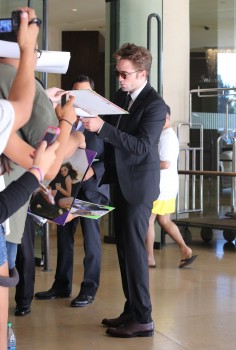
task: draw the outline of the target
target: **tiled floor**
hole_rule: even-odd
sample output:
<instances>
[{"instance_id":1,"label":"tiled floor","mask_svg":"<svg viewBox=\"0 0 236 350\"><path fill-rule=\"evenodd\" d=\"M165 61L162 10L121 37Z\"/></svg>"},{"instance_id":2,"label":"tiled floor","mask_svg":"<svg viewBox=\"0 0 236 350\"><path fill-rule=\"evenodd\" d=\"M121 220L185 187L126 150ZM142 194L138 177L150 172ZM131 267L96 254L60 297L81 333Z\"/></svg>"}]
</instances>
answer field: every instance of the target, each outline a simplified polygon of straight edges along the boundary
<instances>
[{"instance_id":1,"label":"tiled floor","mask_svg":"<svg viewBox=\"0 0 236 350\"><path fill-rule=\"evenodd\" d=\"M230 350L235 350L236 338L235 326L236 322L236 284L235 259L236 253L235 242L227 243L222 237L222 232L215 232L213 239L210 243L205 243L200 239L199 229L192 229L192 238L191 246L194 252L198 257L194 264L185 269L178 269L179 257L179 252L175 244L168 244L160 251L155 250L157 269L150 269L150 285L153 307L153 317L155 324L155 333L153 338L114 339L105 335L105 328L100 325L103 317L116 317L122 310L124 300L121 286L115 246L103 243L103 254L101 284L94 303L85 308L69 308L70 299L59 299L48 301L33 300L32 311L28 316L16 318L13 314L15 305L14 300L14 289L10 293L10 299L9 318L12 322L17 338L17 350L67 350L71 349L90 350L125 350ZM54 231L50 233L51 271L45 273L40 266L36 268L36 280L35 291L47 290L51 287L55 272L56 240ZM81 235L79 231L76 240L73 293L73 298L77 295L82 276L82 267L83 251Z\"/></svg>"}]
</instances>

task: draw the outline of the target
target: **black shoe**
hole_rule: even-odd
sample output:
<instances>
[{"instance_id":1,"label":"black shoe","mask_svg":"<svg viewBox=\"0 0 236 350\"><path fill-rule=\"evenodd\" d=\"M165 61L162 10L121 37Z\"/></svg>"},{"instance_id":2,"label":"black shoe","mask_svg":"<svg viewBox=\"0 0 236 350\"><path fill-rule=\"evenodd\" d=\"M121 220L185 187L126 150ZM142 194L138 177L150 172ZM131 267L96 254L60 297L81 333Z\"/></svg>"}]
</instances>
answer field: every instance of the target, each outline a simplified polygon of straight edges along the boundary
<instances>
[{"instance_id":1,"label":"black shoe","mask_svg":"<svg viewBox=\"0 0 236 350\"><path fill-rule=\"evenodd\" d=\"M108 319L106 318L102 320L102 324L109 327L119 327L128 323L132 320L132 318L129 314L123 313L119 316L119 317L111 319Z\"/></svg>"},{"instance_id":2,"label":"black shoe","mask_svg":"<svg viewBox=\"0 0 236 350\"><path fill-rule=\"evenodd\" d=\"M94 297L93 296L79 295L73 300L72 299L70 306L73 307L82 307L86 306L90 304L94 301Z\"/></svg>"},{"instance_id":3,"label":"black shoe","mask_svg":"<svg viewBox=\"0 0 236 350\"><path fill-rule=\"evenodd\" d=\"M15 313L15 316L24 316L30 313L31 311L30 306L22 306L16 305L15 311L14 315Z\"/></svg>"},{"instance_id":4,"label":"black shoe","mask_svg":"<svg viewBox=\"0 0 236 350\"><path fill-rule=\"evenodd\" d=\"M153 336L154 332L154 326L153 322L148 323L146 324L142 324L135 321L132 321L128 323L119 327L112 327L107 329L106 332L109 335L115 337L123 338L140 337L148 337Z\"/></svg>"},{"instance_id":5,"label":"black shoe","mask_svg":"<svg viewBox=\"0 0 236 350\"><path fill-rule=\"evenodd\" d=\"M58 292L52 288L48 290L49 291L39 292L35 293L35 298L36 298L40 300L46 300L58 298L68 298L72 295L71 294L67 292L63 293L64 292Z\"/></svg>"}]
</instances>

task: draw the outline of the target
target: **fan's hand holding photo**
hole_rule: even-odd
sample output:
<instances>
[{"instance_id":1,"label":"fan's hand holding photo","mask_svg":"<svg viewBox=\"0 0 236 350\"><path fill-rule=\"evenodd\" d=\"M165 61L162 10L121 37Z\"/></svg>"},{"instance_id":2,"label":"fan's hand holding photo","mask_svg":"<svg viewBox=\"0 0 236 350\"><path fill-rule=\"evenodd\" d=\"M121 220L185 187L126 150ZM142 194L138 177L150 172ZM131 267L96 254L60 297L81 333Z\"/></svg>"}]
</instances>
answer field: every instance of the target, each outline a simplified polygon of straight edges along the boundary
<instances>
[{"instance_id":1,"label":"fan's hand holding photo","mask_svg":"<svg viewBox=\"0 0 236 350\"><path fill-rule=\"evenodd\" d=\"M59 88L55 87L54 87L46 89L46 94L47 92L48 97L52 103L54 108L56 108L57 105L61 103L61 97L64 95L68 94L68 92Z\"/></svg>"}]
</instances>

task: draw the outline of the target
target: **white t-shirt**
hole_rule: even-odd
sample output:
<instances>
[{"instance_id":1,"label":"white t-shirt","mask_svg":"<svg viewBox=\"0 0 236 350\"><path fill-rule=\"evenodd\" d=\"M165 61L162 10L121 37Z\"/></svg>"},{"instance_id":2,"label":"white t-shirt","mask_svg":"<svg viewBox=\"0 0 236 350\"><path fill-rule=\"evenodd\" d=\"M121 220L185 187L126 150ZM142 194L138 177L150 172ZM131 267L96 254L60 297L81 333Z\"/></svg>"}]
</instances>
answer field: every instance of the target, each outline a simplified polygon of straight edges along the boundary
<instances>
[{"instance_id":1,"label":"white t-shirt","mask_svg":"<svg viewBox=\"0 0 236 350\"><path fill-rule=\"evenodd\" d=\"M0 99L0 154L2 154L5 148L11 132L13 125L15 117L15 114L14 109L12 105L9 101ZM5 234L9 234L9 220L8 220L3 223ZM4 177L0 175L0 191L1 191L5 188ZM1 169L1 163L0 165L0 171ZM1 175L1 170L0 173Z\"/></svg>"},{"instance_id":2,"label":"white t-shirt","mask_svg":"<svg viewBox=\"0 0 236 350\"><path fill-rule=\"evenodd\" d=\"M15 117L15 114L14 109L12 105L9 101L0 99L0 154L2 154L5 148L12 129Z\"/></svg>"},{"instance_id":3,"label":"white t-shirt","mask_svg":"<svg viewBox=\"0 0 236 350\"><path fill-rule=\"evenodd\" d=\"M178 192L179 182L178 172L177 167L177 163L179 152L179 142L176 134L173 129L170 127L163 130L160 136L158 147L159 156L161 161L169 161L171 166L167 169L162 169L160 172L160 194L157 200L167 200L171 199L176 198Z\"/></svg>"}]
</instances>

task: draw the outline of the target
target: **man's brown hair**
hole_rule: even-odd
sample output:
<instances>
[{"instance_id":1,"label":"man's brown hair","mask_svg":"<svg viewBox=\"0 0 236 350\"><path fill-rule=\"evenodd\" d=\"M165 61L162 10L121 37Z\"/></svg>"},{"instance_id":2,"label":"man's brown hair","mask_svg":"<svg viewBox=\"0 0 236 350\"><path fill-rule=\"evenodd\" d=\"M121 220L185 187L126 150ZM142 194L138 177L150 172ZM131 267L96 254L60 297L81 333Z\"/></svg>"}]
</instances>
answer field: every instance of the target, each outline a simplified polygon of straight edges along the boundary
<instances>
[{"instance_id":1,"label":"man's brown hair","mask_svg":"<svg viewBox=\"0 0 236 350\"><path fill-rule=\"evenodd\" d=\"M124 43L113 55L113 56L116 60L123 59L129 60L132 62L136 69L141 71L145 70L147 74L147 76L149 76L152 62L152 56L150 51L144 47L135 45L136 44L128 43Z\"/></svg>"}]
</instances>

